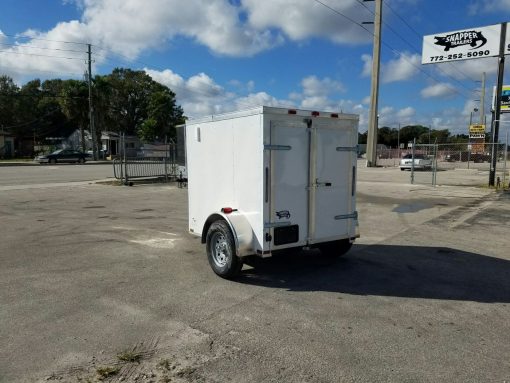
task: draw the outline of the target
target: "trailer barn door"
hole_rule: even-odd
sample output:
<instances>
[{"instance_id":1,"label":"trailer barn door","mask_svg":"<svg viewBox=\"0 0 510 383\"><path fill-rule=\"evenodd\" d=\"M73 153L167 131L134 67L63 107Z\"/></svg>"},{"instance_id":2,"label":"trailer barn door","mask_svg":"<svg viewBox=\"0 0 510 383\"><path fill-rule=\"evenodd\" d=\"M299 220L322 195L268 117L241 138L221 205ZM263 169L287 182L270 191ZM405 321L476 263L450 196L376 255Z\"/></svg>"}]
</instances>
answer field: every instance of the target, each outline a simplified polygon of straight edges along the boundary
<instances>
[{"instance_id":1,"label":"trailer barn door","mask_svg":"<svg viewBox=\"0 0 510 383\"><path fill-rule=\"evenodd\" d=\"M352 213L352 203L354 191L356 151L356 145L353 144L352 129L339 129L337 125L333 126L325 121L313 120L311 138L312 146L311 159L312 177L311 182L312 186L310 202L310 218L309 238L311 243L316 241L333 240L340 236L345 238L349 232L350 226L354 217Z\"/></svg>"},{"instance_id":2,"label":"trailer barn door","mask_svg":"<svg viewBox=\"0 0 510 383\"><path fill-rule=\"evenodd\" d=\"M271 143L265 147L270 153L270 222L266 222L266 235L272 236L271 248L294 246L318 243L347 237L355 216L353 202L355 180L356 142L357 137L353 137L353 130L346 121L345 129L341 128L338 121L312 119L292 122L271 122Z\"/></svg>"},{"instance_id":3,"label":"trailer barn door","mask_svg":"<svg viewBox=\"0 0 510 383\"><path fill-rule=\"evenodd\" d=\"M271 122L271 144L265 148L270 151L271 184L270 213L271 222L266 223L267 233L271 235L272 239L271 247L287 245L305 245L308 234L308 192L307 188L309 180L309 134L306 123L299 121L288 122L275 121Z\"/></svg>"}]
</instances>

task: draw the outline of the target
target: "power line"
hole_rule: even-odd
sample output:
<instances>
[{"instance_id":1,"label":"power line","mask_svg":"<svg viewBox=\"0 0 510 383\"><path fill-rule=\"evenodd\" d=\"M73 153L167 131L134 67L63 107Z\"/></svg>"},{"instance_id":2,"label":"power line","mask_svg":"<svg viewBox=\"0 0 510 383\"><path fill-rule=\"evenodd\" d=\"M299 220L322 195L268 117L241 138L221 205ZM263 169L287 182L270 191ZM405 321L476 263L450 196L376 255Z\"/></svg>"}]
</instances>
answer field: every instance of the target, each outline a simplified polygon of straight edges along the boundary
<instances>
[{"instance_id":1,"label":"power line","mask_svg":"<svg viewBox=\"0 0 510 383\"><path fill-rule=\"evenodd\" d=\"M5 129L13 129L22 127L30 125L43 119L54 113L61 111L61 108L56 108L41 116L31 121L23 123L5 127L2 128Z\"/></svg>"},{"instance_id":2,"label":"power line","mask_svg":"<svg viewBox=\"0 0 510 383\"><path fill-rule=\"evenodd\" d=\"M17 52L2 50L0 50L0 53L12 54L23 55L33 56L42 57L53 58L58 59L77 60L82 60L82 61L86 60L85 58L73 57L72 57L52 56L48 55L35 54L22 52Z\"/></svg>"},{"instance_id":3,"label":"power line","mask_svg":"<svg viewBox=\"0 0 510 383\"><path fill-rule=\"evenodd\" d=\"M36 72L52 74L57 75L65 75L80 76L80 77L84 75L82 73L64 72L56 72L48 71L37 69L30 69L31 72ZM2 68L6 70L10 70L14 72L15 72L19 71L19 68L15 67L11 67L1 66L0 64L0 68Z\"/></svg>"},{"instance_id":4,"label":"power line","mask_svg":"<svg viewBox=\"0 0 510 383\"><path fill-rule=\"evenodd\" d=\"M23 45L16 44L0 43L1 46L10 46L25 49L33 49L50 50L68 52L82 53L86 53L85 51L79 50L64 49L58 48L42 47Z\"/></svg>"},{"instance_id":5,"label":"power line","mask_svg":"<svg viewBox=\"0 0 510 383\"><path fill-rule=\"evenodd\" d=\"M424 37L414 28L398 13L386 2L383 4L394 14L412 31L421 39ZM462 75L465 79L471 80L466 74L456 67L453 63L449 62L448 61L448 65L452 68L458 73ZM445 72L438 66L438 70L442 72L444 75L457 81L459 81L450 76ZM420 53L419 48L416 52ZM466 88L463 84L462 86Z\"/></svg>"},{"instance_id":6,"label":"power line","mask_svg":"<svg viewBox=\"0 0 510 383\"><path fill-rule=\"evenodd\" d=\"M417 69L428 77L434 81L438 83L443 83L433 76L422 69L421 67L417 66L405 57L403 53L397 50L387 43L383 41L381 43L389 49L394 53L398 55L412 66ZM370 31L361 24L359 23L335 9L325 4L319 0L312 0L322 5L326 8L343 17L355 24L359 26L365 30L373 36L374 36L374 33ZM461 96L466 97L466 95L461 93L458 89L446 86L456 93Z\"/></svg>"},{"instance_id":7,"label":"power line","mask_svg":"<svg viewBox=\"0 0 510 383\"><path fill-rule=\"evenodd\" d=\"M66 44L68 44L87 45L87 43L81 42L77 42L60 40L56 40L39 38L28 36L18 35L6 34L2 32L0 32L0 36L13 37L11 38L20 39L27 39L41 41L54 42Z\"/></svg>"},{"instance_id":8,"label":"power line","mask_svg":"<svg viewBox=\"0 0 510 383\"><path fill-rule=\"evenodd\" d=\"M365 27L360 23L349 17L337 10L333 8L319 0L313 0L326 8L327 8L333 12L344 18L353 23L357 25L366 31L373 36L373 33L371 32Z\"/></svg>"}]
</instances>

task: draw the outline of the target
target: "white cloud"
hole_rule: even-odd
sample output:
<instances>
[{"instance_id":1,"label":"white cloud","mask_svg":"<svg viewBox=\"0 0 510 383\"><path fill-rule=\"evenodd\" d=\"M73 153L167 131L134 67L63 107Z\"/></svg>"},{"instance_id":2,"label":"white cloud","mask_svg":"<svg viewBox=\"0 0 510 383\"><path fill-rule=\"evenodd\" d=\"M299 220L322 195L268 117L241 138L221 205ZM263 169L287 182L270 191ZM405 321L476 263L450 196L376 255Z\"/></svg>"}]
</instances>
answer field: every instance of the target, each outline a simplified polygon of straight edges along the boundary
<instances>
[{"instance_id":1,"label":"white cloud","mask_svg":"<svg viewBox=\"0 0 510 383\"><path fill-rule=\"evenodd\" d=\"M301 83L302 91L301 93L293 92L289 94L289 99L299 103L299 107L305 109L331 110L335 111L340 109L339 101L335 99L335 95L342 92L345 92L345 86L340 82L326 77L321 79L314 75L302 79Z\"/></svg>"},{"instance_id":2,"label":"white cloud","mask_svg":"<svg viewBox=\"0 0 510 383\"><path fill-rule=\"evenodd\" d=\"M103 44L113 51L120 52L130 57L136 57L143 50L156 48L178 35L186 36L209 48L215 53L236 56L249 56L271 48L283 41L281 37L268 30L258 30L240 22L240 8L225 0L189 0L185 2L181 0L151 0L150 6L138 0L84 0L84 7L83 21L92 30L96 32L96 37L101 39Z\"/></svg>"},{"instance_id":3,"label":"white cloud","mask_svg":"<svg viewBox=\"0 0 510 383\"><path fill-rule=\"evenodd\" d=\"M297 107L305 109L336 111L342 111L353 114L357 110L364 110L363 106L350 100L341 100L334 98L335 94L345 91L342 83L326 77L321 79L316 76L308 76L301 81L301 92L293 92L289 94L288 99L279 99L265 92L250 93L244 97L236 93L228 92L205 73L200 73L185 79L181 76L168 69L161 71L145 68L146 72L155 80L167 86L175 92L178 104L182 106L185 113L188 117L196 117L264 105L284 107ZM245 87L238 81L233 80L229 83L244 92ZM253 85L250 80L247 86Z\"/></svg>"},{"instance_id":4,"label":"white cloud","mask_svg":"<svg viewBox=\"0 0 510 383\"><path fill-rule=\"evenodd\" d=\"M367 77L371 76L372 71L372 67L373 63L372 56L368 54L363 54L361 57L362 60L364 64L363 65L363 69L361 75L363 77Z\"/></svg>"},{"instance_id":5,"label":"white cloud","mask_svg":"<svg viewBox=\"0 0 510 383\"><path fill-rule=\"evenodd\" d=\"M498 68L497 61L498 59L494 57L487 58L475 59L445 63L434 65L435 68L438 74L444 76L451 77L457 80L480 80L483 72L487 72L487 76L495 76Z\"/></svg>"},{"instance_id":6,"label":"white cloud","mask_svg":"<svg viewBox=\"0 0 510 383\"><path fill-rule=\"evenodd\" d=\"M416 110L412 107L408 107L401 109L397 110L393 107L389 106L385 106L379 110L379 125L380 127L384 126L395 127L399 124L403 125L407 124L411 124L417 120L416 115Z\"/></svg>"},{"instance_id":7,"label":"white cloud","mask_svg":"<svg viewBox=\"0 0 510 383\"><path fill-rule=\"evenodd\" d=\"M312 75L307 77L302 80L301 84L303 88L303 94L306 96L326 96L333 93L340 92L344 92L345 88L341 82L333 80L327 77L320 80L317 76Z\"/></svg>"},{"instance_id":8,"label":"white cloud","mask_svg":"<svg viewBox=\"0 0 510 383\"><path fill-rule=\"evenodd\" d=\"M156 81L167 86L176 93L177 103L181 105L185 113L189 117L195 117L224 112L233 98L233 94L227 92L220 86L214 82L214 80L204 73L200 73L189 78L187 80L170 70L158 71L145 68L145 72L151 76Z\"/></svg>"},{"instance_id":9,"label":"white cloud","mask_svg":"<svg viewBox=\"0 0 510 383\"><path fill-rule=\"evenodd\" d=\"M281 29L286 36L295 41L301 40L313 37L326 38L336 43L353 44L366 43L372 41L372 36L357 25L344 19L338 14L317 2L306 0L274 0L270 1L250 0L243 0L242 4L247 14L249 23L257 29L262 30L276 28ZM325 5L353 19L359 20L366 16L366 11L354 0L346 0Z\"/></svg>"},{"instance_id":10,"label":"white cloud","mask_svg":"<svg viewBox=\"0 0 510 383\"><path fill-rule=\"evenodd\" d=\"M496 13L502 11L507 13L510 8L510 0L477 0L470 3L469 6L469 12L472 16L482 12L485 13Z\"/></svg>"},{"instance_id":11,"label":"white cloud","mask_svg":"<svg viewBox=\"0 0 510 383\"><path fill-rule=\"evenodd\" d=\"M406 120L411 118L415 116L416 115L416 111L414 108L410 107L405 107L407 108L402 109L397 112L397 116L399 120Z\"/></svg>"},{"instance_id":12,"label":"white cloud","mask_svg":"<svg viewBox=\"0 0 510 383\"><path fill-rule=\"evenodd\" d=\"M391 60L381 66L381 75L383 83L389 83L393 82L409 80L415 76L419 72L421 64L421 56L417 54L402 53L396 60Z\"/></svg>"},{"instance_id":13,"label":"white cloud","mask_svg":"<svg viewBox=\"0 0 510 383\"><path fill-rule=\"evenodd\" d=\"M143 52L163 49L168 46L175 37L182 36L208 48L215 54L231 56L251 56L273 48L285 42L285 37L297 41L313 38L321 38L344 44L370 43L372 37L350 22L342 22L339 16L319 3L308 0L275 0L268 2L253 0L234 1L226 0L151 0L149 5L138 0L63 0L67 3L73 3L82 13L81 19L59 23L47 31L28 30L20 34L33 39L26 40L18 46L5 49L9 52L0 55L3 66L12 67L21 74L40 71L83 73L86 67L82 61L27 55L36 46L54 49L69 49L69 45L45 40L86 42L102 48L100 54L94 57L96 65L101 64L105 57L112 53L118 54L131 60L138 58ZM362 18L364 10L355 0L348 0L332 7L354 19ZM85 46L73 47L82 51L81 55L75 52L66 52L65 56L71 55L84 57ZM56 51L47 51L49 56L57 56Z\"/></svg>"},{"instance_id":14,"label":"white cloud","mask_svg":"<svg viewBox=\"0 0 510 383\"><path fill-rule=\"evenodd\" d=\"M449 83L436 83L438 84L431 85L421 90L421 96L424 98L432 98L437 97L444 98L453 96L457 92L453 85Z\"/></svg>"},{"instance_id":15,"label":"white cloud","mask_svg":"<svg viewBox=\"0 0 510 383\"><path fill-rule=\"evenodd\" d=\"M420 71L421 61L421 56L417 54L412 54L404 52L400 54L398 58L394 60L391 60L385 63L381 63L380 68L381 83L387 83L410 80ZM363 62L362 77L369 77L372 73L372 55L364 54L360 57Z\"/></svg>"}]
</instances>

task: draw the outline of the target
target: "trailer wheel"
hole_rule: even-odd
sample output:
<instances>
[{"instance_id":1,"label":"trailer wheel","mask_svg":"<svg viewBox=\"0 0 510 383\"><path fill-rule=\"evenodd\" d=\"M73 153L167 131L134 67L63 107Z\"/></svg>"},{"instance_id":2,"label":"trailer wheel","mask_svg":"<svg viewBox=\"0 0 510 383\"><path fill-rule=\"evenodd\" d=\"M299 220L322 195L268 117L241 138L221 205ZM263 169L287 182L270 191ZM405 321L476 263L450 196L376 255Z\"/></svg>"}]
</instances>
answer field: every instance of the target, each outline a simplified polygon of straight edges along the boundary
<instances>
[{"instance_id":1,"label":"trailer wheel","mask_svg":"<svg viewBox=\"0 0 510 383\"><path fill-rule=\"evenodd\" d=\"M208 260L211 267L216 274L227 279L232 278L240 272L243 264L241 258L236 255L235 242L231 231L226 222L222 221L215 221L210 227L207 233L206 240L206 248Z\"/></svg>"},{"instance_id":2,"label":"trailer wheel","mask_svg":"<svg viewBox=\"0 0 510 383\"><path fill-rule=\"evenodd\" d=\"M352 246L352 242L348 239L342 239L344 240L333 241L324 243L319 245L319 248L322 254L328 257L337 257L341 256L345 254L349 251Z\"/></svg>"}]
</instances>

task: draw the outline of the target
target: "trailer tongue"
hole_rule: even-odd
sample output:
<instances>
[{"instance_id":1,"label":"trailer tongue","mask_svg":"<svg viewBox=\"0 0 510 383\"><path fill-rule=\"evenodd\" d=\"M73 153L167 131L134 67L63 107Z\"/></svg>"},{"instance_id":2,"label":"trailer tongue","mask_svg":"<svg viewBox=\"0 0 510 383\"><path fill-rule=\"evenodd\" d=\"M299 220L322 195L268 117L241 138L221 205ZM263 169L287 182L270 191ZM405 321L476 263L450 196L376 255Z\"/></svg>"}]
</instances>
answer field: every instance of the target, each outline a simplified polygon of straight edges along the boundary
<instances>
[{"instance_id":1,"label":"trailer tongue","mask_svg":"<svg viewBox=\"0 0 510 383\"><path fill-rule=\"evenodd\" d=\"M357 137L358 115L340 114L268 107L259 108L188 121L186 125L186 142L189 202L189 231L201 237L206 246L209 263L216 274L226 278L234 277L241 269L243 256L255 254L266 258L276 251L290 248L319 247L323 253L335 256L341 255L348 251L358 234L357 216L355 195L356 190Z\"/></svg>"}]
</instances>

